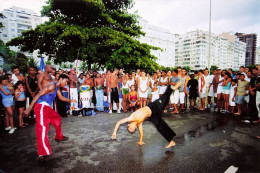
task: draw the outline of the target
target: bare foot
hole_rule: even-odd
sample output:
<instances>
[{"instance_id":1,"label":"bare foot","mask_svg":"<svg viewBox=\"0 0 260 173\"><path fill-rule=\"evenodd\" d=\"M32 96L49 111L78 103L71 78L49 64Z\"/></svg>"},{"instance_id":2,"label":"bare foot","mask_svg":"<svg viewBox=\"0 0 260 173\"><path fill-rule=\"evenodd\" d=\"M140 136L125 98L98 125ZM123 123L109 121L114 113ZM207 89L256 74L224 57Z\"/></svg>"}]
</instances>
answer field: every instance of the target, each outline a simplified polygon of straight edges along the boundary
<instances>
[{"instance_id":1,"label":"bare foot","mask_svg":"<svg viewBox=\"0 0 260 173\"><path fill-rule=\"evenodd\" d=\"M173 140L164 148L167 148L174 147L176 144Z\"/></svg>"},{"instance_id":2,"label":"bare foot","mask_svg":"<svg viewBox=\"0 0 260 173\"><path fill-rule=\"evenodd\" d=\"M260 139L260 136L257 136L258 139Z\"/></svg>"}]
</instances>

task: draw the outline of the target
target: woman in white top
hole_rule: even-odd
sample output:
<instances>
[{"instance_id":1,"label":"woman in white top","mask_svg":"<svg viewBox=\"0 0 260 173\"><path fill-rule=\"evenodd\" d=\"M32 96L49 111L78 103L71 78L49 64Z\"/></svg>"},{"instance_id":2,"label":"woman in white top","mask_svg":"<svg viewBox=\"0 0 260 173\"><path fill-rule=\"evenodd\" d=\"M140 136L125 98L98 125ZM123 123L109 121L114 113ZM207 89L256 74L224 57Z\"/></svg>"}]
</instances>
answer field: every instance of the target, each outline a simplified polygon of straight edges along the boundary
<instances>
[{"instance_id":1,"label":"woman in white top","mask_svg":"<svg viewBox=\"0 0 260 173\"><path fill-rule=\"evenodd\" d=\"M162 70L162 76L159 80L160 90L159 92L160 96L166 91L169 81L169 79L166 74L166 70Z\"/></svg>"},{"instance_id":2,"label":"woman in white top","mask_svg":"<svg viewBox=\"0 0 260 173\"><path fill-rule=\"evenodd\" d=\"M139 92L140 104L141 108L146 106L146 102L148 95L149 82L148 77L146 77L144 69L143 71L142 69L141 76L142 77L138 78L138 86Z\"/></svg>"}]
</instances>

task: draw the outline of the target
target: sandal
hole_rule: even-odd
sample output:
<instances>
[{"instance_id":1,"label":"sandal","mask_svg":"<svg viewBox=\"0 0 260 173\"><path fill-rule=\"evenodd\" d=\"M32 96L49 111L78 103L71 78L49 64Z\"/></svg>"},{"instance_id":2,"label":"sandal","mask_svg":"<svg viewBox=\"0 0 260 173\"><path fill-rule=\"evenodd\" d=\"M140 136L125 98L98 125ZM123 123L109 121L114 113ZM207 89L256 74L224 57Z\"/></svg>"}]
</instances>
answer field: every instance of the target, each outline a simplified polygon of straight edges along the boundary
<instances>
[{"instance_id":1,"label":"sandal","mask_svg":"<svg viewBox=\"0 0 260 173\"><path fill-rule=\"evenodd\" d=\"M238 113L234 113L235 116L240 116L242 114Z\"/></svg>"}]
</instances>

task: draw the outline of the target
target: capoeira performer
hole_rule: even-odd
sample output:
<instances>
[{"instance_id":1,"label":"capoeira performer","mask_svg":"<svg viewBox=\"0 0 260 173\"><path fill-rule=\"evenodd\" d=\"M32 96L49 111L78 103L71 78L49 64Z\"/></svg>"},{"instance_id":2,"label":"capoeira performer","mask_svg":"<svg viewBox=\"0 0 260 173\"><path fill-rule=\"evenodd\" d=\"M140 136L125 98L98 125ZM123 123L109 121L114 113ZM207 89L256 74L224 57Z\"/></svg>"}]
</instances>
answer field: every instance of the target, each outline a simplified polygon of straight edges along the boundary
<instances>
[{"instance_id":1,"label":"capoeira performer","mask_svg":"<svg viewBox=\"0 0 260 173\"><path fill-rule=\"evenodd\" d=\"M164 109L165 105L169 103L169 99L172 92L172 91L177 89L181 84L182 83L177 83L174 87L172 86L168 86L164 94L158 99L153 102L149 103L148 106L139 109L133 113L128 117L120 120L117 122L112 135L111 139L116 139L116 134L119 127L122 124L129 122L128 127L129 132L134 132L137 127L138 127L140 135L140 138L138 144L141 145L145 144L143 141L143 129L142 125L143 121L147 118L149 118L151 122L155 125L157 129L162 135L169 143L165 148L169 148L175 146L175 142L173 141L173 137L176 136L175 132L170 128L162 118L161 116Z\"/></svg>"},{"instance_id":2,"label":"capoeira performer","mask_svg":"<svg viewBox=\"0 0 260 173\"><path fill-rule=\"evenodd\" d=\"M50 123L55 127L56 133L55 140L56 142L68 140L70 138L63 136L63 134L61 128L61 116L50 107L50 106L53 102L57 94L60 100L68 102L76 102L76 100L70 100L62 96L61 91L57 89L63 87L67 84L67 83L69 79L67 75L61 74L57 82L52 82L48 84L35 96L30 105L24 112L25 115L29 115L34 105L34 111L36 115L36 127L37 145L38 149L39 161L43 161L48 160L49 156L49 155L53 154L51 153L51 149L47 135L49 130L49 123Z\"/></svg>"}]
</instances>

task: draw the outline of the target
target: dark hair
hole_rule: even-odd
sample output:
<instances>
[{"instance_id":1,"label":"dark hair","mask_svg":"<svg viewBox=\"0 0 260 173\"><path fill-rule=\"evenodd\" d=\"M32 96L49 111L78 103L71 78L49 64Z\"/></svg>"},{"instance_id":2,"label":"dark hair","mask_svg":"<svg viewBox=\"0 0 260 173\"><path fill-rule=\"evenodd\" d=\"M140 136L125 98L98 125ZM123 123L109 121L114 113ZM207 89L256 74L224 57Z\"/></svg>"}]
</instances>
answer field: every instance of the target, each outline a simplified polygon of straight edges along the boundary
<instances>
[{"instance_id":1,"label":"dark hair","mask_svg":"<svg viewBox=\"0 0 260 173\"><path fill-rule=\"evenodd\" d=\"M4 80L9 80L8 75L4 75L0 77L0 82L2 82Z\"/></svg>"},{"instance_id":2,"label":"dark hair","mask_svg":"<svg viewBox=\"0 0 260 173\"><path fill-rule=\"evenodd\" d=\"M244 77L246 76L242 73L238 75L240 76L244 76Z\"/></svg>"},{"instance_id":3,"label":"dark hair","mask_svg":"<svg viewBox=\"0 0 260 173\"><path fill-rule=\"evenodd\" d=\"M231 82L233 82L237 83L237 79L232 79Z\"/></svg>"},{"instance_id":4,"label":"dark hair","mask_svg":"<svg viewBox=\"0 0 260 173\"><path fill-rule=\"evenodd\" d=\"M198 74L198 71L196 70L195 69L194 74Z\"/></svg>"},{"instance_id":5,"label":"dark hair","mask_svg":"<svg viewBox=\"0 0 260 173\"><path fill-rule=\"evenodd\" d=\"M191 74L190 77L192 79L194 79L194 74Z\"/></svg>"},{"instance_id":6,"label":"dark hair","mask_svg":"<svg viewBox=\"0 0 260 173\"><path fill-rule=\"evenodd\" d=\"M19 87L17 86L24 83L21 81L16 81L18 82L14 85L14 89L17 89Z\"/></svg>"},{"instance_id":7,"label":"dark hair","mask_svg":"<svg viewBox=\"0 0 260 173\"><path fill-rule=\"evenodd\" d=\"M231 74L228 72L227 72L224 74L228 76L228 78L231 78Z\"/></svg>"},{"instance_id":8,"label":"dark hair","mask_svg":"<svg viewBox=\"0 0 260 173\"><path fill-rule=\"evenodd\" d=\"M67 75L63 74L61 74L58 79L59 81L60 78L65 79L69 79L69 77Z\"/></svg>"},{"instance_id":9,"label":"dark hair","mask_svg":"<svg viewBox=\"0 0 260 173\"><path fill-rule=\"evenodd\" d=\"M19 67L17 66L12 66L11 70L12 68L12 72L14 69L19 69Z\"/></svg>"},{"instance_id":10,"label":"dark hair","mask_svg":"<svg viewBox=\"0 0 260 173\"><path fill-rule=\"evenodd\" d=\"M166 70L162 70L162 72L167 73L167 71Z\"/></svg>"},{"instance_id":11,"label":"dark hair","mask_svg":"<svg viewBox=\"0 0 260 173\"><path fill-rule=\"evenodd\" d=\"M240 68L246 68L244 66L240 66Z\"/></svg>"},{"instance_id":12,"label":"dark hair","mask_svg":"<svg viewBox=\"0 0 260 173\"><path fill-rule=\"evenodd\" d=\"M199 70L199 72L203 73L203 70Z\"/></svg>"},{"instance_id":13,"label":"dark hair","mask_svg":"<svg viewBox=\"0 0 260 173\"><path fill-rule=\"evenodd\" d=\"M172 71L175 72L177 74L178 74L178 70L176 69Z\"/></svg>"}]
</instances>

